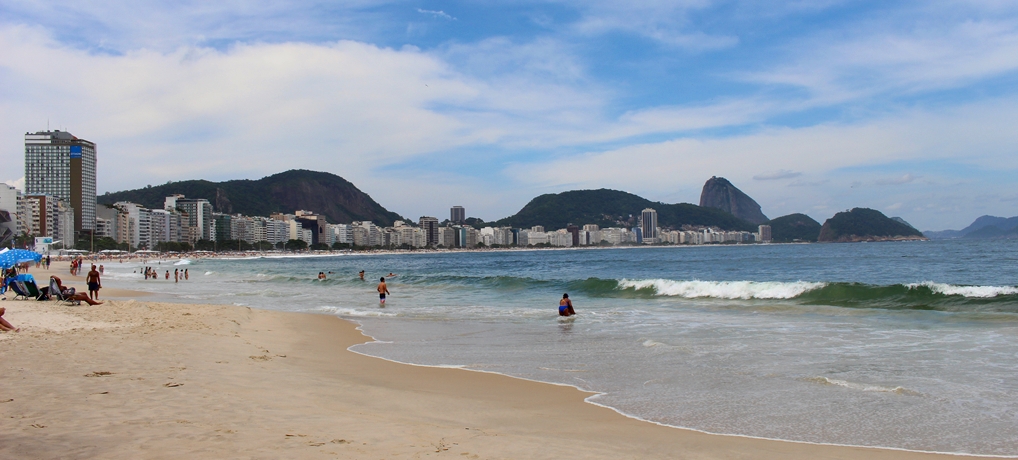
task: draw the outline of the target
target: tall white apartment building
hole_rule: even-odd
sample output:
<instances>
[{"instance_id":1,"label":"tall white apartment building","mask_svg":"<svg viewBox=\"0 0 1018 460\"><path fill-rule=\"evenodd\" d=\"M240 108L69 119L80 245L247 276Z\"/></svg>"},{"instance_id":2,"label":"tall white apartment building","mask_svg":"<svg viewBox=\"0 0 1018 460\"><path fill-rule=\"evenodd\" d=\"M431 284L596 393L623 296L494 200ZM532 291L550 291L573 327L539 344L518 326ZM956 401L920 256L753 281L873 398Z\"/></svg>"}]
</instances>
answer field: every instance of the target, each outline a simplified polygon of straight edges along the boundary
<instances>
[{"instance_id":1,"label":"tall white apartment building","mask_svg":"<svg viewBox=\"0 0 1018 460\"><path fill-rule=\"evenodd\" d=\"M151 249L154 245L152 238L152 211L138 204L130 202L118 202L113 205L122 211L125 216L126 225L122 225L120 239L129 244L131 247Z\"/></svg>"}]
</instances>

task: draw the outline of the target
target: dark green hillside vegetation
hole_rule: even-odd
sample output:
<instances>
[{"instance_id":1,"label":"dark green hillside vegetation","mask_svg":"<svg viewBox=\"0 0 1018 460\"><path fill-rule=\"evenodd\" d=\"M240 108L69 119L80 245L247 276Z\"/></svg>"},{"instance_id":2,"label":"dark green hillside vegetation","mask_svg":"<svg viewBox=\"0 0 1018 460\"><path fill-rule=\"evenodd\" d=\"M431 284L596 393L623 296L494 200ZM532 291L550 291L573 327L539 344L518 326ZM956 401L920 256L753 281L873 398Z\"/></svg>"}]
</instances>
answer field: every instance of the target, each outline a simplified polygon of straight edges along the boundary
<instances>
[{"instance_id":1,"label":"dark green hillside vegetation","mask_svg":"<svg viewBox=\"0 0 1018 460\"><path fill-rule=\"evenodd\" d=\"M495 225L525 228L541 225L549 229L563 228L570 224L578 225L596 224L602 227L625 226L635 225L642 210L650 207L657 211L659 226L677 229L686 224L718 227L727 230L756 231L756 226L729 213L717 209L702 207L687 203L669 204L654 202L630 193L614 190L600 189L571 191L555 194L546 194L534 198L515 215L499 220Z\"/></svg>"},{"instance_id":2,"label":"dark green hillside vegetation","mask_svg":"<svg viewBox=\"0 0 1018 460\"><path fill-rule=\"evenodd\" d=\"M827 242L873 241L903 238L923 238L922 233L912 227L896 221L875 210L866 208L855 208L849 211L840 212L825 222L821 229L818 241Z\"/></svg>"},{"instance_id":3,"label":"dark green hillside vegetation","mask_svg":"<svg viewBox=\"0 0 1018 460\"><path fill-rule=\"evenodd\" d=\"M990 225L970 232L965 235L964 238L1014 238L1018 237L1018 227L1007 229L1003 229L995 225Z\"/></svg>"},{"instance_id":4,"label":"dark green hillside vegetation","mask_svg":"<svg viewBox=\"0 0 1018 460\"><path fill-rule=\"evenodd\" d=\"M98 197L99 204L110 204L120 201L131 201L149 208L162 208L165 197L174 194L182 194L189 198L204 198L211 202L216 212L254 216L267 216L273 213L292 213L297 210L307 210L326 216L330 223L349 223L353 221L370 221L387 226L402 218L396 213L388 211L351 183L334 174L304 170L291 170L256 180L236 180L221 182L198 180L175 182L133 190L105 194Z\"/></svg>"},{"instance_id":5,"label":"dark green hillside vegetation","mask_svg":"<svg viewBox=\"0 0 1018 460\"><path fill-rule=\"evenodd\" d=\"M773 241L778 242L792 242L796 241L811 242L817 242L821 228L821 224L805 214L797 213L776 218L767 223L771 226L771 232Z\"/></svg>"}]
</instances>

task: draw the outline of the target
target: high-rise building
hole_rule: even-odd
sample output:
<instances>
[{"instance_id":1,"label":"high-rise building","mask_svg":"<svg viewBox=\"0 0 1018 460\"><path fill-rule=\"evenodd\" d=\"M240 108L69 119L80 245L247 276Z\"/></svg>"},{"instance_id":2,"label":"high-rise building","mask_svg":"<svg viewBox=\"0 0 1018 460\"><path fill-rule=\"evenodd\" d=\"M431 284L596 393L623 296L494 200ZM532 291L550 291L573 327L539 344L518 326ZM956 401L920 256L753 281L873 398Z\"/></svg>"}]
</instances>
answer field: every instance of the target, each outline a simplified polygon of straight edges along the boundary
<instances>
[{"instance_id":1,"label":"high-rise building","mask_svg":"<svg viewBox=\"0 0 1018 460\"><path fill-rule=\"evenodd\" d=\"M22 219L23 223L22 227L25 233L30 236L47 237L58 237L54 232L57 222L57 206L58 198L50 195L33 194L22 197L24 202Z\"/></svg>"},{"instance_id":2,"label":"high-rise building","mask_svg":"<svg viewBox=\"0 0 1018 460\"><path fill-rule=\"evenodd\" d=\"M656 209L647 208L642 211L642 224L641 228L642 234L642 242L651 243L656 243L658 221Z\"/></svg>"},{"instance_id":3,"label":"high-rise building","mask_svg":"<svg viewBox=\"0 0 1018 460\"><path fill-rule=\"evenodd\" d=\"M63 200L74 210L74 231L94 231L96 214L96 150L94 142L80 139L67 132L56 130L25 134L25 194L51 195Z\"/></svg>"},{"instance_id":4,"label":"high-rise building","mask_svg":"<svg viewBox=\"0 0 1018 460\"><path fill-rule=\"evenodd\" d=\"M767 225L759 225L758 230L759 242L768 242L772 241L771 226Z\"/></svg>"},{"instance_id":5,"label":"high-rise building","mask_svg":"<svg viewBox=\"0 0 1018 460\"><path fill-rule=\"evenodd\" d=\"M419 221L419 225L426 235L426 246L437 246L440 242L439 240L438 219L434 217L422 216Z\"/></svg>"},{"instance_id":6,"label":"high-rise building","mask_svg":"<svg viewBox=\"0 0 1018 460\"><path fill-rule=\"evenodd\" d=\"M461 206L453 206L450 211L450 221L453 223L462 223L466 220L465 213L465 209Z\"/></svg>"},{"instance_id":7,"label":"high-rise building","mask_svg":"<svg viewBox=\"0 0 1018 460\"><path fill-rule=\"evenodd\" d=\"M152 240L152 211L138 204L130 202L118 202L113 205L121 211L123 218L123 222L118 230L119 238L118 243L128 243L130 247L141 249L151 249L155 246Z\"/></svg>"},{"instance_id":8,"label":"high-rise building","mask_svg":"<svg viewBox=\"0 0 1018 460\"><path fill-rule=\"evenodd\" d=\"M176 206L177 210L187 215L186 223L182 218L182 233L184 232L183 228L187 228L188 237L189 243L193 245L199 240L215 241L217 236L213 213L213 209L211 203L205 199L188 199L181 195L176 195L169 197L164 203L165 207Z\"/></svg>"},{"instance_id":9,"label":"high-rise building","mask_svg":"<svg viewBox=\"0 0 1018 460\"><path fill-rule=\"evenodd\" d=\"M571 246L575 247L580 245L579 232L579 227L572 225L567 225L566 231L570 234L571 242Z\"/></svg>"}]
</instances>

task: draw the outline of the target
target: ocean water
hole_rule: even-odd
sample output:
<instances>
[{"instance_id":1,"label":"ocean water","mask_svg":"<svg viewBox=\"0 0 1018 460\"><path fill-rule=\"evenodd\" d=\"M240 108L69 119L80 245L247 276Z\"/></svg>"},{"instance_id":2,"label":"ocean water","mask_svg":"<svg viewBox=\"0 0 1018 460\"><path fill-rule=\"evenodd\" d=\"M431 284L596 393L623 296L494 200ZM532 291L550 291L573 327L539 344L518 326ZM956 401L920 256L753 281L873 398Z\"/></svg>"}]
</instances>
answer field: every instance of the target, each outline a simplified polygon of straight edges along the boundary
<instances>
[{"instance_id":1,"label":"ocean water","mask_svg":"<svg viewBox=\"0 0 1018 460\"><path fill-rule=\"evenodd\" d=\"M568 385L599 393L588 400L640 419L709 432L809 442L990 455L1018 456L1018 241L936 241L900 243L717 246L455 253L416 253L229 260L166 261L148 264L171 272L171 280L142 281L139 263L106 264L106 277L120 280L119 285L169 294L187 302L229 303L269 309L332 314L358 322L377 341L357 346L353 351L407 363L461 367ZM392 272L399 276L389 279L390 297L381 309L374 289L379 277ZM557 315L558 300L568 292L579 315L563 321ZM188 268L192 280L173 284L172 270ZM331 272L327 281L315 280L318 271ZM356 278L365 269L367 282Z\"/></svg>"}]
</instances>

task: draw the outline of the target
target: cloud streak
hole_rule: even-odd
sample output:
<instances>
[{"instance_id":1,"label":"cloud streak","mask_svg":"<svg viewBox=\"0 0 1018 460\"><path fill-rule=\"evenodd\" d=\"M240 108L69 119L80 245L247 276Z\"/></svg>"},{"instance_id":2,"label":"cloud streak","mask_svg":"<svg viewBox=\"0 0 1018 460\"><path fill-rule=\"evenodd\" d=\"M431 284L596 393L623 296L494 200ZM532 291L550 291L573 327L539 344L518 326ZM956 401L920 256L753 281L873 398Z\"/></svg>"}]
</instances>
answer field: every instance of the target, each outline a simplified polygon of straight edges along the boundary
<instances>
[{"instance_id":1,"label":"cloud streak","mask_svg":"<svg viewBox=\"0 0 1018 460\"><path fill-rule=\"evenodd\" d=\"M755 175L753 177L754 180L776 180L792 178L798 177L802 175L802 173L789 170L782 169L782 170L775 171L767 173Z\"/></svg>"},{"instance_id":2,"label":"cloud streak","mask_svg":"<svg viewBox=\"0 0 1018 460\"><path fill-rule=\"evenodd\" d=\"M422 14L429 15L433 17L447 20L454 21L458 19L440 10L427 10L419 8L418 7L417 12Z\"/></svg>"}]
</instances>

